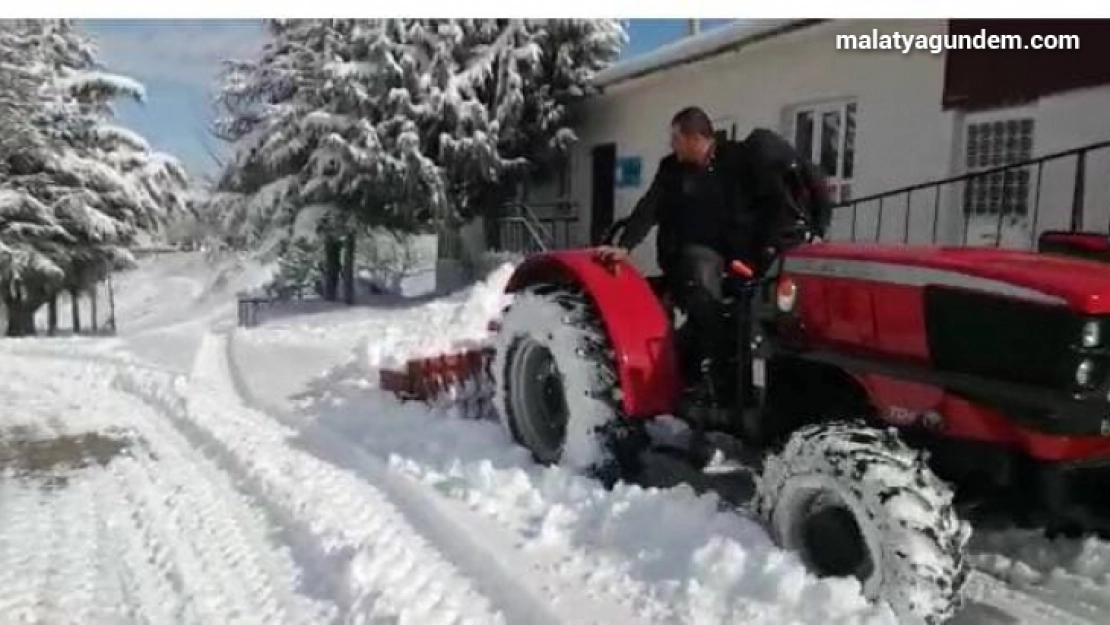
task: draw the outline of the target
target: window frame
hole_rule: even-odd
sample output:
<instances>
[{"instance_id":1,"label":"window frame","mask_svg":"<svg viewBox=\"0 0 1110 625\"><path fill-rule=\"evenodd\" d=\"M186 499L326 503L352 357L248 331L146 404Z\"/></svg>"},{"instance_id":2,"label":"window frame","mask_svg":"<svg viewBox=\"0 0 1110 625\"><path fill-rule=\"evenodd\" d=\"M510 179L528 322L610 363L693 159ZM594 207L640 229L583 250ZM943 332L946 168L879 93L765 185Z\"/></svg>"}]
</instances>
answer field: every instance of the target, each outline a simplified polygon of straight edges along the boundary
<instances>
[{"instance_id":1,"label":"window frame","mask_svg":"<svg viewBox=\"0 0 1110 625\"><path fill-rule=\"evenodd\" d=\"M965 115L962 121L958 157L961 171L969 174L1035 158L1037 154L1037 132L1038 128L1036 110L1031 107L1013 107ZM983 178L976 178L965 182L960 203L961 213L966 218L980 217L993 219L1002 216L1014 222L1030 218L1033 208L1031 199L1035 190L1035 183L1028 169L1014 171L1018 179L1024 174L1024 185L1020 181L1010 184L1004 172ZM1001 163L992 161L982 165L972 163L969 151L972 129L988 127L997 123L1030 123L1029 135L1030 142L1028 153L1020 145L1016 154L1007 153L1005 146ZM988 183L991 178L1001 179L1001 199L996 208L987 204L983 211L977 211L977 202L971 197L976 184ZM1019 195L1011 202L1006 199L1008 191L1025 188L1024 199ZM1021 206L1020 210L1010 210L1007 206ZM1018 140L1025 134L1019 130Z\"/></svg>"},{"instance_id":2,"label":"window frame","mask_svg":"<svg viewBox=\"0 0 1110 625\"><path fill-rule=\"evenodd\" d=\"M737 138L737 124L734 118L730 117L723 117L711 120L714 130L714 136L716 140L731 140L735 141Z\"/></svg>"},{"instance_id":3,"label":"window frame","mask_svg":"<svg viewBox=\"0 0 1110 625\"><path fill-rule=\"evenodd\" d=\"M860 110L857 98L852 97L839 98L793 105L788 108L786 118L786 137L795 148L824 174L835 201L842 202L851 200L853 186L859 175L858 140L859 114ZM822 166L822 124L821 120L827 113L839 113L839 126L836 139L836 159L835 172L828 172ZM809 153L805 153L798 141L798 122L799 116L808 112L812 117ZM853 123L851 131L851 175L845 175L847 151L849 135L848 112L851 107L853 114Z\"/></svg>"}]
</instances>

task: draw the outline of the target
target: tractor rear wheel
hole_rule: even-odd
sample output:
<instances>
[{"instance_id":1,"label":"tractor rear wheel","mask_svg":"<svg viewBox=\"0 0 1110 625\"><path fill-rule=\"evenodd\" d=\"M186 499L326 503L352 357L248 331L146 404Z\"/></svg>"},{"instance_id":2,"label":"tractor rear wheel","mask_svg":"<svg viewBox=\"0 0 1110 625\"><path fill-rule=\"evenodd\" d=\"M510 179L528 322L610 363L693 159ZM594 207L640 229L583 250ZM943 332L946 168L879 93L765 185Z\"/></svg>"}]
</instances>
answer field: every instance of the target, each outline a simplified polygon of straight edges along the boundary
<instances>
[{"instance_id":1,"label":"tractor rear wheel","mask_svg":"<svg viewBox=\"0 0 1110 625\"><path fill-rule=\"evenodd\" d=\"M610 344L599 315L589 298L579 290L558 285L537 285L518 292L501 320L493 365L495 381L495 407L503 424L517 443L529 450L538 462L549 465L559 464L598 478L609 485L638 471L639 455L646 443L646 433L624 419L619 400L619 385Z\"/></svg>"},{"instance_id":2,"label":"tractor rear wheel","mask_svg":"<svg viewBox=\"0 0 1110 625\"><path fill-rule=\"evenodd\" d=\"M902 622L943 623L959 608L962 586L969 572L965 551L971 528L957 517L951 489L931 472L922 453L907 446L895 432L847 423L809 425L795 432L780 452L768 458L758 482L754 505L780 547L798 552L808 567L819 576L857 577L868 600L887 602Z\"/></svg>"}]
</instances>

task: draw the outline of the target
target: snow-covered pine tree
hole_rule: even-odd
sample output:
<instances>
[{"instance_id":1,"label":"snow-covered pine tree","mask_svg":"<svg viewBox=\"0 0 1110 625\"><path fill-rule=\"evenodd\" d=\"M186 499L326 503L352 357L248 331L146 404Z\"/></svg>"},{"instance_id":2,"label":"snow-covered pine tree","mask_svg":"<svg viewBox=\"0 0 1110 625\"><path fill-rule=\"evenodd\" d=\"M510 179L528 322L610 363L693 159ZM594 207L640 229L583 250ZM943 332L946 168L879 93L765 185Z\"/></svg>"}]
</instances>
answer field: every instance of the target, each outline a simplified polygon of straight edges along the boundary
<instances>
[{"instance_id":1,"label":"snow-covered pine tree","mask_svg":"<svg viewBox=\"0 0 1110 625\"><path fill-rule=\"evenodd\" d=\"M303 134L315 138L316 144L302 178L301 195L306 201L338 205L358 223L371 227L382 227L417 232L444 214L448 206L440 170L426 151L426 137L433 112L427 104L430 94L420 63L407 54L403 30L406 20L359 20L349 25L346 46L337 46L323 68L324 88L320 95L324 104L302 121ZM344 229L354 224L339 223Z\"/></svg>"},{"instance_id":2,"label":"snow-covered pine tree","mask_svg":"<svg viewBox=\"0 0 1110 625\"><path fill-rule=\"evenodd\" d=\"M36 144L37 134L33 121L36 112L37 92L41 82L40 76L30 64L31 56L22 44L19 32L14 21L0 21L0 173L7 171L10 158Z\"/></svg>"},{"instance_id":3,"label":"snow-covered pine tree","mask_svg":"<svg viewBox=\"0 0 1110 625\"><path fill-rule=\"evenodd\" d=\"M331 64L327 84L340 86L339 109L319 115L316 124L342 127L314 156L313 185L341 191L355 191L363 223L403 228L448 221L450 231L461 221L499 206L513 183L558 161L573 142L571 104L586 94L593 74L616 59L626 38L621 23L611 20L376 20L351 29L350 57ZM343 114L343 103L362 117L357 120Z\"/></svg>"},{"instance_id":4,"label":"snow-covered pine tree","mask_svg":"<svg viewBox=\"0 0 1110 625\"><path fill-rule=\"evenodd\" d=\"M143 98L142 86L130 79L104 72L95 61L95 46L67 20L27 20L7 23L0 45L0 56L8 56L34 85L32 101L28 104L30 136L9 153L0 190L4 191L6 211L0 211L0 247L19 250L10 263L0 259L0 294L17 302L8 306L10 334L34 331L28 322L36 309L64 288L75 293L94 284L112 270L133 262L128 249L138 231L155 230L166 218L167 212L179 209L188 184L184 171L171 158L151 152L145 141L133 133L108 124L113 99L121 97Z\"/></svg>"},{"instance_id":5,"label":"snow-covered pine tree","mask_svg":"<svg viewBox=\"0 0 1110 625\"><path fill-rule=\"evenodd\" d=\"M504 196L504 188L564 153L572 140L570 106L587 91L592 74L614 60L625 38L620 22L607 20L277 20L269 22L271 38L258 62L229 62L220 91L216 135L236 144L236 156L225 170L213 202L227 213L226 224L235 240L256 245L289 237L302 206L329 207L315 213L331 257L337 259L336 240L359 227L381 227L410 232L458 222L497 206Z\"/></svg>"},{"instance_id":6,"label":"snow-covered pine tree","mask_svg":"<svg viewBox=\"0 0 1110 625\"><path fill-rule=\"evenodd\" d=\"M240 201L259 213L234 220L237 224L277 222L286 229L295 220L295 212L275 213L281 206L333 203L337 208L330 221L341 224L353 211L366 225L415 228L447 215L448 190L453 209L467 215L476 211L475 198L485 198L488 189L562 154L573 140L569 105L586 93L593 74L615 60L626 37L619 22L611 20L275 20L270 22L271 39L258 62L229 62L220 91L217 135L236 144L237 154L221 180L220 191L265 196L266 201Z\"/></svg>"},{"instance_id":7,"label":"snow-covered pine tree","mask_svg":"<svg viewBox=\"0 0 1110 625\"><path fill-rule=\"evenodd\" d=\"M127 249L139 228L152 225L159 207L144 202L144 193L105 157L121 152L122 133L105 133L103 122L112 113L111 100L127 96L141 101L145 95L141 86L130 79L102 72L95 61L95 47L67 20L48 20L27 25L38 62L51 70L45 87L41 126L49 141L49 149L40 152L38 161L28 174L16 177L12 183L32 191L36 198L52 206L58 221L75 241L67 248L63 265L66 287L74 295L100 280L110 271L132 261ZM135 151L146 150L145 143L128 136L132 143L127 149Z\"/></svg>"},{"instance_id":8,"label":"snow-covered pine tree","mask_svg":"<svg viewBox=\"0 0 1110 625\"><path fill-rule=\"evenodd\" d=\"M158 234L169 220L187 211L190 194L190 177L180 162L170 155L153 150L143 137L128 129L104 121L94 127L87 148L89 157L114 169L122 177L114 181L115 188L110 191L127 194L119 204L131 208L130 222L139 230L152 235Z\"/></svg>"},{"instance_id":9,"label":"snow-covered pine tree","mask_svg":"<svg viewBox=\"0 0 1110 625\"><path fill-rule=\"evenodd\" d=\"M34 309L47 292L61 284L64 278L61 260L72 239L55 217L52 207L40 201L25 189L12 188L11 179L30 171L36 154L42 152L45 142L37 122L41 107L39 92L46 82L46 69L36 63L33 47L22 22L0 22L0 304L8 318L6 333L15 336L26 334L31 329Z\"/></svg>"},{"instance_id":10,"label":"snow-covered pine tree","mask_svg":"<svg viewBox=\"0 0 1110 625\"><path fill-rule=\"evenodd\" d=\"M444 100L450 111L441 117L445 123L439 160L446 169L450 186L464 215L482 213L503 200L513 185L528 175L542 172L564 156L575 139L571 105L588 93L593 75L616 60L627 38L621 22L614 20L459 20L442 30L457 43L451 56L454 67Z\"/></svg>"},{"instance_id":11,"label":"snow-covered pine tree","mask_svg":"<svg viewBox=\"0 0 1110 625\"><path fill-rule=\"evenodd\" d=\"M558 19L554 20L533 20L528 23L540 50L538 63L530 66L533 71L523 76L523 92L529 95L522 109L517 142L508 148L509 153L531 155L529 159L542 166L563 158L576 139L573 129L577 122L574 104L590 93L593 76L617 60L623 47L627 42L627 33L619 20Z\"/></svg>"},{"instance_id":12,"label":"snow-covered pine tree","mask_svg":"<svg viewBox=\"0 0 1110 625\"><path fill-rule=\"evenodd\" d=\"M269 38L258 61L229 61L226 65L216 102L219 112L213 129L217 137L234 144L235 152L220 178L210 211L222 213L228 242L237 246L260 247L282 253L304 202L303 185L309 178L308 163L326 131L306 122L334 96L323 72L329 60L342 56L353 20L268 20ZM329 288L338 283L338 244L334 236L327 237ZM344 223L342 207L326 203L319 216L327 223ZM330 300L335 298L334 287L325 294Z\"/></svg>"},{"instance_id":13,"label":"snow-covered pine tree","mask_svg":"<svg viewBox=\"0 0 1110 625\"><path fill-rule=\"evenodd\" d=\"M321 98L323 61L345 38L336 32L350 20L268 20L269 38L258 60L251 61L235 60L226 62L216 100L217 114L213 131L218 138L233 144L234 153L221 174L213 200L224 215L227 234L233 243L256 246L275 236L282 237L292 226L299 205L298 182L316 142L304 130L304 120L326 102Z\"/></svg>"}]
</instances>

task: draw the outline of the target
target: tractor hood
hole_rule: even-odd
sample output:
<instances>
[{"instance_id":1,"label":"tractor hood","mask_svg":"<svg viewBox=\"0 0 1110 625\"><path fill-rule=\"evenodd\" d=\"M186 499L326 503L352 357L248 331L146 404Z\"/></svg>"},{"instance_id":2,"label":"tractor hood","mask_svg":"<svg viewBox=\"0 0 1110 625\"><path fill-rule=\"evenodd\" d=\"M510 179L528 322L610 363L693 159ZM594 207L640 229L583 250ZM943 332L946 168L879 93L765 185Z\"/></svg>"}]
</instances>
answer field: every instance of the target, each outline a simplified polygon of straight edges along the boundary
<instances>
[{"instance_id":1,"label":"tractor hood","mask_svg":"<svg viewBox=\"0 0 1110 625\"><path fill-rule=\"evenodd\" d=\"M985 248L947 247L909 247L844 243L826 243L797 247L786 254L784 271L916 286L938 285L988 292L1016 298L1066 306L1083 313L1096 314L1110 313L1110 264L1069 257Z\"/></svg>"}]
</instances>

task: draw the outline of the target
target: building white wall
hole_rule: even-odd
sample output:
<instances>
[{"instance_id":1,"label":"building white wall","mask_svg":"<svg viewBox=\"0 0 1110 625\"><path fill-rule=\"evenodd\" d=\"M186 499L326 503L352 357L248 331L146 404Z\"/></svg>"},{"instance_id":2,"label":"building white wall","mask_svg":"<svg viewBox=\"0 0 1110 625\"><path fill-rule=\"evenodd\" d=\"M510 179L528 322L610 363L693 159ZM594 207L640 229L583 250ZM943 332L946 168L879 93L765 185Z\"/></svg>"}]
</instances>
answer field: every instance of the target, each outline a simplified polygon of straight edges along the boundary
<instances>
[{"instance_id":1,"label":"building white wall","mask_svg":"<svg viewBox=\"0 0 1110 625\"><path fill-rule=\"evenodd\" d=\"M668 151L668 121L683 106L699 105L716 118L727 118L736 124L739 138L758 125L785 132L784 116L788 108L799 104L849 97L857 100L856 171L853 195L859 196L950 174L954 115L940 111L943 76L943 57L923 51L906 54L888 51L836 51L836 34L870 32L873 27L882 32L943 34L946 22L920 20L860 21L842 20L820 25L751 45L741 50L619 84L587 103L575 160L573 192L581 205L580 238L584 241L589 230L590 174L589 151L597 144L615 141L619 155L641 156L645 161L641 187L617 190L616 217L626 216L648 185L659 161ZM654 272L654 236L634 254L639 266ZM877 226L873 213L861 208L857 225L862 231ZM848 233L847 215L838 215L833 232ZM899 226L884 225L884 238L901 237Z\"/></svg>"},{"instance_id":2,"label":"building white wall","mask_svg":"<svg viewBox=\"0 0 1110 625\"><path fill-rule=\"evenodd\" d=\"M1034 122L1033 157L1042 157L1104 141L1110 141L1110 85L1051 95L1030 103L984 111L956 114L957 130L953 137L953 168L963 172L966 124L991 119L1031 118ZM1007 222L999 231L997 219L983 219L979 226L966 222L970 230L966 240L971 244L993 245L1000 230L1004 247L1033 248L1038 237L1045 230L1070 229L1078 160L1074 155L1046 161L1042 167L1030 166L1030 216L1018 223ZM1110 227L1110 162L1110 147L1088 152L1085 165L1083 229L1107 232ZM948 233L951 240L963 242L964 219L955 200L962 189L961 183L952 189L952 214L959 217Z\"/></svg>"},{"instance_id":3,"label":"building white wall","mask_svg":"<svg viewBox=\"0 0 1110 625\"><path fill-rule=\"evenodd\" d=\"M1040 156L1110 139L1110 85L1044 97L1034 106L1035 132L1035 154ZM1046 165L1043 176L1040 219L1037 230L1068 228L1070 220L1075 169L1075 159L1069 158ZM1087 154L1084 202L1084 228L1108 232L1110 224L1110 149L1103 149Z\"/></svg>"}]
</instances>

